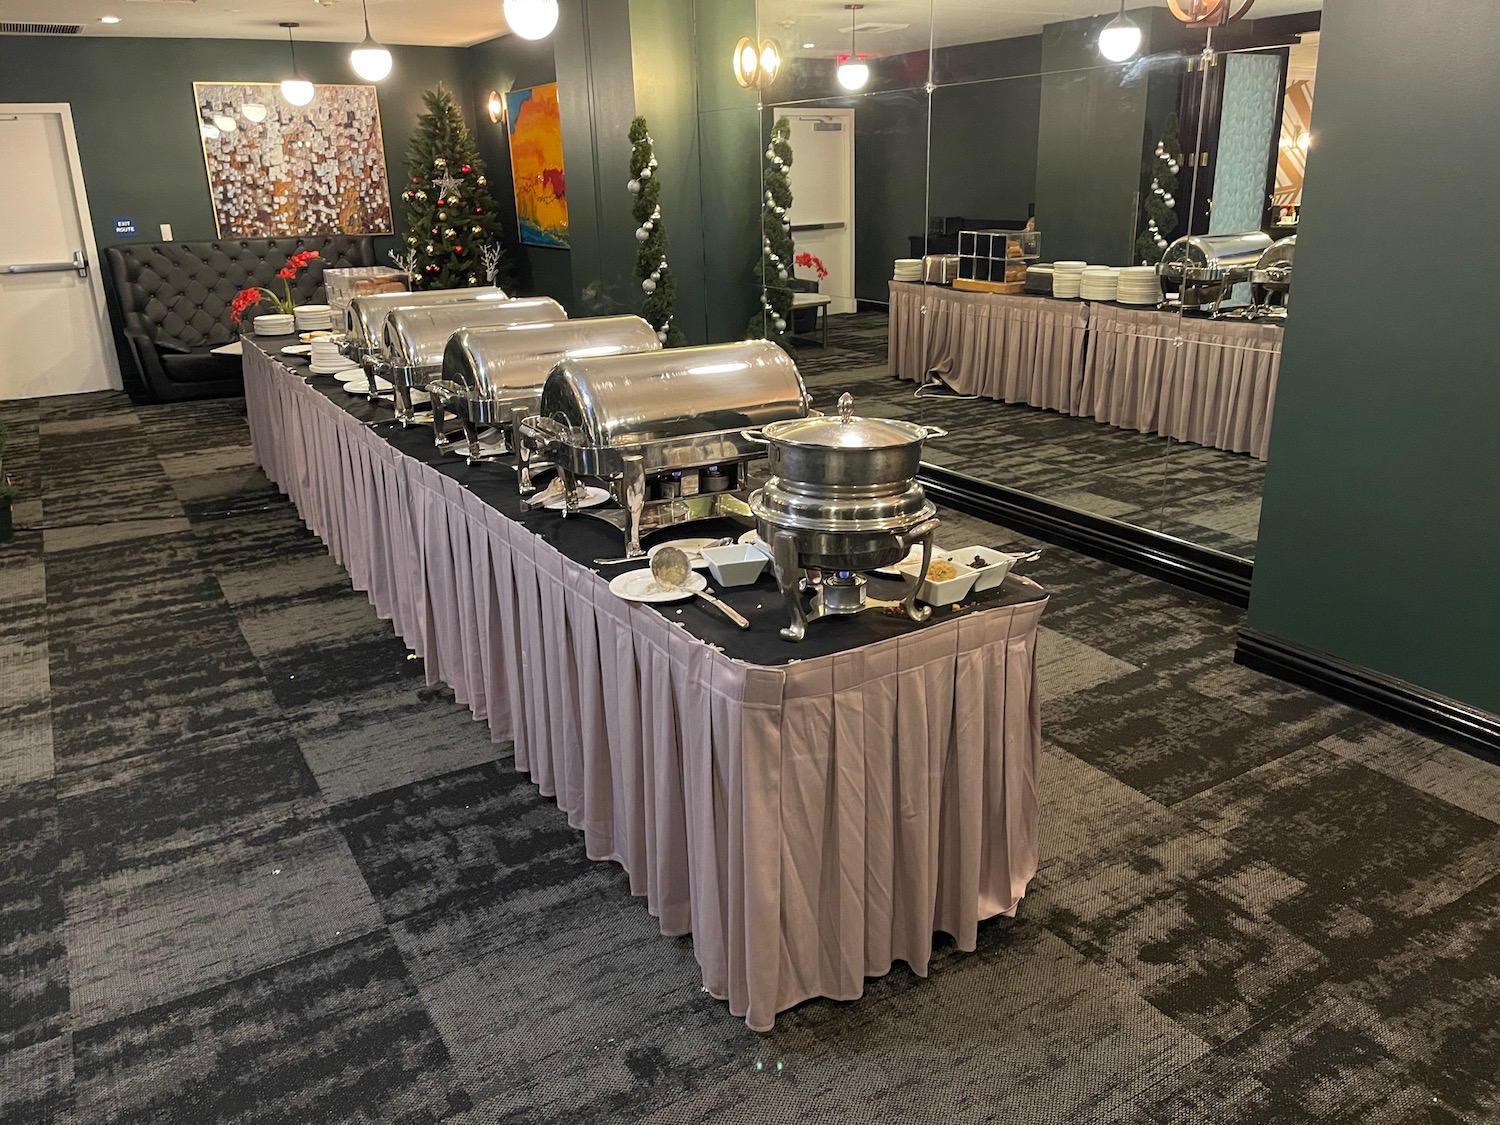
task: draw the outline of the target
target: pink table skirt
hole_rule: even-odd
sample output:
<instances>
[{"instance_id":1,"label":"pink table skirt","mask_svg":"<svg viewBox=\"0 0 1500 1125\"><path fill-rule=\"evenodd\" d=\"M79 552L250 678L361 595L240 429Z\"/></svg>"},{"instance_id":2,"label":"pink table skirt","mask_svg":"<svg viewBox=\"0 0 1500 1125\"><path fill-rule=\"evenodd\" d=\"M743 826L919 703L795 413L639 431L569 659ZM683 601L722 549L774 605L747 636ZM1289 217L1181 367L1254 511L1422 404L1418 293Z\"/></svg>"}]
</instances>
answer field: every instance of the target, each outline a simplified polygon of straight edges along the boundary
<instances>
[{"instance_id":1,"label":"pink table skirt","mask_svg":"<svg viewBox=\"0 0 1500 1125\"><path fill-rule=\"evenodd\" d=\"M515 761L581 832L590 858L619 862L667 935L691 933L705 988L757 1031L771 1029L776 1013L814 996L852 999L900 959L925 976L936 930L972 951L980 920L1014 912L1037 864L1040 721L1034 650L1045 599L978 612L836 655L772 667L736 662L654 609L617 600L602 579L432 468L402 454L277 361L247 342L244 361L248 417L258 462L425 664L429 682L445 681L499 740L514 740Z\"/></svg>"},{"instance_id":2,"label":"pink table skirt","mask_svg":"<svg viewBox=\"0 0 1500 1125\"><path fill-rule=\"evenodd\" d=\"M1051 409L1068 414L1078 413L1077 389L1081 381L1088 313L1084 304L1035 297L977 293L915 283L890 282L889 354L892 372L899 377L924 383L930 374L938 374L955 392Z\"/></svg>"}]
</instances>

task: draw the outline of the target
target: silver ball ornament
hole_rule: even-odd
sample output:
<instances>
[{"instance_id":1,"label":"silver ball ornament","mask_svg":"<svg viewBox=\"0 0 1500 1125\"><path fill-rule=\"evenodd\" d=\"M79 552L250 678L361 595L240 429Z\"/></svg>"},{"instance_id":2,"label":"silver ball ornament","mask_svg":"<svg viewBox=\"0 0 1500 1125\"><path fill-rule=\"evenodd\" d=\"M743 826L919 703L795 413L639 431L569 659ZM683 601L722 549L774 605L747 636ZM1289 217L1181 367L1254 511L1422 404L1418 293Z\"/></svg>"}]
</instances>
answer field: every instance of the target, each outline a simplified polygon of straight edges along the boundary
<instances>
[{"instance_id":1,"label":"silver ball ornament","mask_svg":"<svg viewBox=\"0 0 1500 1125\"><path fill-rule=\"evenodd\" d=\"M642 185L638 179L632 179L628 181L627 186L628 191L633 194L637 194L640 192Z\"/></svg>"},{"instance_id":2,"label":"silver ball ornament","mask_svg":"<svg viewBox=\"0 0 1500 1125\"><path fill-rule=\"evenodd\" d=\"M649 233L643 226L635 231L635 236L638 241L644 243L649 237Z\"/></svg>"},{"instance_id":3,"label":"silver ball ornament","mask_svg":"<svg viewBox=\"0 0 1500 1125\"><path fill-rule=\"evenodd\" d=\"M647 278L642 281L642 289L647 294L653 294L657 288L657 284L654 280Z\"/></svg>"},{"instance_id":4,"label":"silver ball ornament","mask_svg":"<svg viewBox=\"0 0 1500 1125\"><path fill-rule=\"evenodd\" d=\"M782 317L778 317L773 321L775 329L778 333L784 332L786 328L786 322Z\"/></svg>"},{"instance_id":5,"label":"silver ball ornament","mask_svg":"<svg viewBox=\"0 0 1500 1125\"><path fill-rule=\"evenodd\" d=\"M780 269L782 270L778 270L778 280L786 280L788 277L788 272L784 269Z\"/></svg>"},{"instance_id":6,"label":"silver ball ornament","mask_svg":"<svg viewBox=\"0 0 1500 1125\"><path fill-rule=\"evenodd\" d=\"M640 179L645 180L652 178L652 169L648 167L648 168L642 170Z\"/></svg>"}]
</instances>

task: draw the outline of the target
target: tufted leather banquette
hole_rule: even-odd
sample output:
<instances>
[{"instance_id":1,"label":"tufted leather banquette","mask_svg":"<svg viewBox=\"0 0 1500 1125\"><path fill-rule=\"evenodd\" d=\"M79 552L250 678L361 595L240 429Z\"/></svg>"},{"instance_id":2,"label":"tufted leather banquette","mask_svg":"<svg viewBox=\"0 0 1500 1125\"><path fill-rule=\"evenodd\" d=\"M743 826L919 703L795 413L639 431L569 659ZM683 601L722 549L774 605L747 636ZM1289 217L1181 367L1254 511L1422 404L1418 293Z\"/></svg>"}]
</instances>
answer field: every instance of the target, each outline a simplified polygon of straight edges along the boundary
<instances>
[{"instance_id":1,"label":"tufted leather banquette","mask_svg":"<svg viewBox=\"0 0 1500 1125\"><path fill-rule=\"evenodd\" d=\"M137 244L129 243L105 249L122 322L124 342L123 365L135 368L147 397L160 401L243 393L240 358L213 354L210 350L235 340L238 328L230 320L230 306L236 294L245 288L264 287L280 293L283 283L275 277L291 254L315 249L321 258L299 274L292 287L296 304L323 302L323 269L374 265L373 241L369 237L333 236Z\"/></svg>"}]
</instances>

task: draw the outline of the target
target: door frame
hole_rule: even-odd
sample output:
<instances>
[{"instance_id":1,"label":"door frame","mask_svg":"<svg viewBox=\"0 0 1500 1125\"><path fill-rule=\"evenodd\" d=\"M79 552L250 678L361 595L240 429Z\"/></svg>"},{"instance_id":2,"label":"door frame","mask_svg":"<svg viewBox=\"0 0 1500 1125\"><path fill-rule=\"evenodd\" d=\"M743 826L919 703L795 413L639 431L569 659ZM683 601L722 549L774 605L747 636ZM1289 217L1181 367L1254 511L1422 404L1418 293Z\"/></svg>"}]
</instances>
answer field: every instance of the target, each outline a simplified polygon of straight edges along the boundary
<instances>
[{"instance_id":1,"label":"door frame","mask_svg":"<svg viewBox=\"0 0 1500 1125\"><path fill-rule=\"evenodd\" d=\"M815 117L840 120L848 136L849 169L846 208L847 219L844 225L848 240L849 254L849 295L833 295L834 302L824 315L838 306L837 312L853 312L857 307L857 287L858 251L856 221L856 190L857 142L855 132L855 107L813 105L794 103L771 107L771 120L784 116Z\"/></svg>"},{"instance_id":2,"label":"door frame","mask_svg":"<svg viewBox=\"0 0 1500 1125\"><path fill-rule=\"evenodd\" d=\"M78 209L84 251L90 267L89 279L96 310L109 389L122 390L123 386L114 332L110 319L102 274L105 267L97 246L70 104L65 102L33 103L0 102L0 116L28 114L55 115L60 120L75 202Z\"/></svg>"}]
</instances>

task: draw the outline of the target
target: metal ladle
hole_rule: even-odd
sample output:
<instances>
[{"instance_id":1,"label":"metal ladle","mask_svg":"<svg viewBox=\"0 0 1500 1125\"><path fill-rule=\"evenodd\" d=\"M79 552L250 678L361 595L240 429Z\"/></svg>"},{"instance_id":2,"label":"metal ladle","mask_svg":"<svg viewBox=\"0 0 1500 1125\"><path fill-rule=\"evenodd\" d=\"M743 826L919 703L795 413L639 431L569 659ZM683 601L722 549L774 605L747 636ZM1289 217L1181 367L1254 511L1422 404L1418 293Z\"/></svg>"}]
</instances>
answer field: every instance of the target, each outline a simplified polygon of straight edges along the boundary
<instances>
[{"instance_id":1,"label":"metal ladle","mask_svg":"<svg viewBox=\"0 0 1500 1125\"><path fill-rule=\"evenodd\" d=\"M685 585L691 574L691 565L686 553L675 547L662 546L651 557L650 568L654 579L663 587L688 591L717 607L732 621L743 629L750 629L750 622L734 609L716 597L702 590L688 590Z\"/></svg>"}]
</instances>

